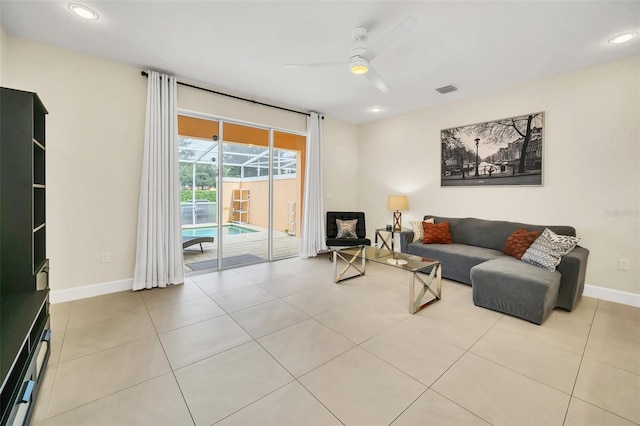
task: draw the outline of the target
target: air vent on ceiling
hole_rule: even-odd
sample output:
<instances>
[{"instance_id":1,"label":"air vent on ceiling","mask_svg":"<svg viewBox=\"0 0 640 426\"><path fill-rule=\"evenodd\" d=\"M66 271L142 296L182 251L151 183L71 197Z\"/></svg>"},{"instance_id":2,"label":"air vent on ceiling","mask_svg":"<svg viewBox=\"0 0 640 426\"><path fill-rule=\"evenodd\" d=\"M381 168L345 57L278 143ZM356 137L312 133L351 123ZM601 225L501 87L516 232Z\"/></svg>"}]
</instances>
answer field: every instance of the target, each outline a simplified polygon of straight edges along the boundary
<instances>
[{"instance_id":1,"label":"air vent on ceiling","mask_svg":"<svg viewBox=\"0 0 640 426\"><path fill-rule=\"evenodd\" d=\"M434 89L441 94L446 94L452 92L459 90L457 89L459 88L452 84L450 85L445 86L438 88Z\"/></svg>"}]
</instances>

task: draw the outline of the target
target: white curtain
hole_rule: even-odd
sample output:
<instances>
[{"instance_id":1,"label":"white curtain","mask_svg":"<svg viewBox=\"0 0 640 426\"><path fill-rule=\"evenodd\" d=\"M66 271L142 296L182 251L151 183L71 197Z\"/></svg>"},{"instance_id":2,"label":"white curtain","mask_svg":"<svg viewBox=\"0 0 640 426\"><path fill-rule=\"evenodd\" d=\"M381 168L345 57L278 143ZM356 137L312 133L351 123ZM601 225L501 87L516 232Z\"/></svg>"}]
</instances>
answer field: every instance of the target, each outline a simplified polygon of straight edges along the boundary
<instances>
[{"instance_id":1,"label":"white curtain","mask_svg":"<svg viewBox=\"0 0 640 426\"><path fill-rule=\"evenodd\" d=\"M301 257L315 257L322 250L326 250L323 199L322 149L322 121L320 116L316 113L311 113L307 120L307 141L305 194L304 203L301 245Z\"/></svg>"},{"instance_id":2,"label":"white curtain","mask_svg":"<svg viewBox=\"0 0 640 426\"><path fill-rule=\"evenodd\" d=\"M177 87L175 77L149 70L143 165L141 178L138 223L136 265L134 273L133 290L149 289L155 287L164 287L170 284L184 283L180 214L178 145L177 140L177 106L176 101Z\"/></svg>"}]
</instances>

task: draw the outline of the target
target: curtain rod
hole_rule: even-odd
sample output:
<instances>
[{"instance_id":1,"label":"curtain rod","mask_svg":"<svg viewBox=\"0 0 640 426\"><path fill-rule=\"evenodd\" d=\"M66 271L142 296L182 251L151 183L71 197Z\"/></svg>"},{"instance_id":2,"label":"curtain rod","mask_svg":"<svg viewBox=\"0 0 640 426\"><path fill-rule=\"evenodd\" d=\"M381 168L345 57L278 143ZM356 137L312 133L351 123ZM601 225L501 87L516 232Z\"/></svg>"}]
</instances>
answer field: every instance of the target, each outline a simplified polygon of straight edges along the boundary
<instances>
[{"instance_id":1,"label":"curtain rod","mask_svg":"<svg viewBox=\"0 0 640 426\"><path fill-rule=\"evenodd\" d=\"M220 92L205 88L177 81L177 84L180 85L200 90L219 95L235 99L273 108L289 112L291 112L303 115L309 116L312 114L304 112L286 108L275 105L265 103L241 97ZM148 73L145 71L141 71L141 75L148 78ZM324 116L320 115L323 120Z\"/></svg>"}]
</instances>

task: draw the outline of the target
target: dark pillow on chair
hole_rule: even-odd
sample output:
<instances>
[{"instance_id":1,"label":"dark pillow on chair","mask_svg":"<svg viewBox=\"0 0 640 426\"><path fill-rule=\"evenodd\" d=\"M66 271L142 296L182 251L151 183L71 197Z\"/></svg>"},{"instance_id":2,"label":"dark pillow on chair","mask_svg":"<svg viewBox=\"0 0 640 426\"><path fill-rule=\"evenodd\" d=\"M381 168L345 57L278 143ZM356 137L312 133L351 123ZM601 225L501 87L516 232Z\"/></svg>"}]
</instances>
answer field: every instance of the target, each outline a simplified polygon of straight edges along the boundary
<instances>
[{"instance_id":1,"label":"dark pillow on chair","mask_svg":"<svg viewBox=\"0 0 640 426\"><path fill-rule=\"evenodd\" d=\"M337 229L337 233L336 238L357 239L356 227L358 219L344 220L336 219Z\"/></svg>"},{"instance_id":2,"label":"dark pillow on chair","mask_svg":"<svg viewBox=\"0 0 640 426\"><path fill-rule=\"evenodd\" d=\"M442 222L438 224L433 224L425 222L422 223L424 232L423 243L426 244L436 243L443 244L452 244L452 239L450 231L449 222Z\"/></svg>"}]
</instances>

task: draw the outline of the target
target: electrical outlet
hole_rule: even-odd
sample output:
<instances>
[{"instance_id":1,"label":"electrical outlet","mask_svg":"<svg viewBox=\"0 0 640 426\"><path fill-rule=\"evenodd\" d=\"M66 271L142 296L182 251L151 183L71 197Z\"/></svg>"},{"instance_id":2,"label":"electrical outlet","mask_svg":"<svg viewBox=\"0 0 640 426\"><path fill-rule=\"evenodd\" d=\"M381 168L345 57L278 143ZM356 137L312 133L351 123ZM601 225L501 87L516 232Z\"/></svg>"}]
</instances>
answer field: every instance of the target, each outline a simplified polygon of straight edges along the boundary
<instances>
[{"instance_id":1,"label":"electrical outlet","mask_svg":"<svg viewBox=\"0 0 640 426\"><path fill-rule=\"evenodd\" d=\"M110 254L109 252L103 252L102 255L102 263L109 263L111 261Z\"/></svg>"},{"instance_id":2,"label":"electrical outlet","mask_svg":"<svg viewBox=\"0 0 640 426\"><path fill-rule=\"evenodd\" d=\"M629 261L626 259L619 259L618 264L619 271L620 270L629 270Z\"/></svg>"}]
</instances>

